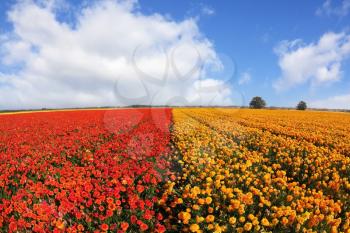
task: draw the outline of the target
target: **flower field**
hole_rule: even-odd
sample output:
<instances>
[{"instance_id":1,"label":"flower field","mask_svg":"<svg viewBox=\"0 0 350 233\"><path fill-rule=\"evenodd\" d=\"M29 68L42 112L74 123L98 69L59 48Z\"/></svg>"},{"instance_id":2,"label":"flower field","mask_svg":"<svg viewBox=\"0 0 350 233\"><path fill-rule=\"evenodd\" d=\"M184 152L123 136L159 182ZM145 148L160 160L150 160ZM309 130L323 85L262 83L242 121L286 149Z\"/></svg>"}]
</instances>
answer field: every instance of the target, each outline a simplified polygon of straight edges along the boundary
<instances>
[{"instance_id":1,"label":"flower field","mask_svg":"<svg viewBox=\"0 0 350 233\"><path fill-rule=\"evenodd\" d=\"M65 111L0 115L0 232L219 232L350 232L350 115L343 113L311 112L272 110L181 108L169 109L144 109Z\"/></svg>"},{"instance_id":2,"label":"flower field","mask_svg":"<svg viewBox=\"0 0 350 233\"><path fill-rule=\"evenodd\" d=\"M160 184L167 175L169 163L165 158L169 151L167 146L170 139L169 131L164 131L172 121L170 109L141 110L90 111L77 111L34 113L9 115L0 115L0 232L104 232L108 231L133 232L143 231L164 232L164 226L160 223L162 216L155 211Z\"/></svg>"},{"instance_id":3,"label":"flower field","mask_svg":"<svg viewBox=\"0 0 350 233\"><path fill-rule=\"evenodd\" d=\"M175 231L200 232L349 232L350 216L350 159L349 154L350 124L350 116L345 114L289 111L218 109L174 109L173 113L174 123L173 140L178 150L173 156L182 167L182 171L175 182L169 182L163 197L165 208L168 212L169 225Z\"/></svg>"}]
</instances>

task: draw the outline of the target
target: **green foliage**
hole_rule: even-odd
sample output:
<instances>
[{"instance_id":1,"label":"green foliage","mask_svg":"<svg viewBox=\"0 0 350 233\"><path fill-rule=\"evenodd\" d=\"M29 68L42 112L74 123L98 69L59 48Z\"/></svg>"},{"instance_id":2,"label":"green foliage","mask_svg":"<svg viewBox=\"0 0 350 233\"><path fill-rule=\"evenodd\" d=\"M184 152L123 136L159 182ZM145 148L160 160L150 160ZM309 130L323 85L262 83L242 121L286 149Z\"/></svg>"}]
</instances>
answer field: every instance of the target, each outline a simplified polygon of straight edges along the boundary
<instances>
[{"instance_id":1,"label":"green foliage","mask_svg":"<svg viewBox=\"0 0 350 233\"><path fill-rule=\"evenodd\" d=\"M253 97L250 103L250 108L259 109L264 108L266 105L265 99L264 101L260 96L255 96L257 97Z\"/></svg>"},{"instance_id":2,"label":"green foliage","mask_svg":"<svg viewBox=\"0 0 350 233\"><path fill-rule=\"evenodd\" d=\"M302 101L300 101L297 106L296 109L299 110L306 110L307 109L307 105L306 102Z\"/></svg>"}]
</instances>

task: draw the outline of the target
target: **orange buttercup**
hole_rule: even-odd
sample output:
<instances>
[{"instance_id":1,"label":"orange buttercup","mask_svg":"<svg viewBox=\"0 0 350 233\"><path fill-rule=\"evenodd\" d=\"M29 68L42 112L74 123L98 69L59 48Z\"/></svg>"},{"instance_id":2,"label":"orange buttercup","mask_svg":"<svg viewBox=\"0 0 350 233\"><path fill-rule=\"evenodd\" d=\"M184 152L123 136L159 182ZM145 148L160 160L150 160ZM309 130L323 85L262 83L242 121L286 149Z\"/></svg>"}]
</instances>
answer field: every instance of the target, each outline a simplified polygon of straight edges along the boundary
<instances>
[{"instance_id":1,"label":"orange buttercup","mask_svg":"<svg viewBox=\"0 0 350 233\"><path fill-rule=\"evenodd\" d=\"M350 191L349 177L350 173L350 116L343 113L311 112L276 110L263 110L216 108L178 108L173 110L174 125L172 134L177 152L172 157L182 169L178 174L178 178L165 185L170 188L165 195L168 199L163 205L170 205L173 199L181 198L182 202L169 210L169 221L173 223L172 227L179 231L188 231L196 223L203 232L218 229L222 232L266 231L291 231L297 229L309 232L348 231L350 223L349 219ZM190 221L180 226L174 225L178 211L195 204L202 208L192 208ZM210 203L210 208L203 208L206 203ZM207 221L198 221L204 217ZM208 214L214 218L207 218ZM211 199L205 199L209 195Z\"/></svg>"}]
</instances>

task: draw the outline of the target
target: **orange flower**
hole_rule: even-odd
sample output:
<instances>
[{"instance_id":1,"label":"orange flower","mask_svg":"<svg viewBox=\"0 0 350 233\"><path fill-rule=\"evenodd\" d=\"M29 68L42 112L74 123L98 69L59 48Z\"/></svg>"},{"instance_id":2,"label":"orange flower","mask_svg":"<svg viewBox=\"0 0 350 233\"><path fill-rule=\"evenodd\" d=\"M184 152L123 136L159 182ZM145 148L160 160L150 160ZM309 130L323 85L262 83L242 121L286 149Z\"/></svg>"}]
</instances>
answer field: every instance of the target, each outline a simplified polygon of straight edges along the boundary
<instances>
[{"instance_id":1,"label":"orange flower","mask_svg":"<svg viewBox=\"0 0 350 233\"><path fill-rule=\"evenodd\" d=\"M103 223L105 224L100 225L100 228L101 230L106 232L109 228L107 224Z\"/></svg>"},{"instance_id":2,"label":"orange flower","mask_svg":"<svg viewBox=\"0 0 350 233\"><path fill-rule=\"evenodd\" d=\"M108 209L112 211L114 211L116 209L116 205L113 203L109 203L108 205Z\"/></svg>"},{"instance_id":3,"label":"orange flower","mask_svg":"<svg viewBox=\"0 0 350 233\"><path fill-rule=\"evenodd\" d=\"M122 222L121 224L121 228L124 232L125 231L128 229L129 225L127 222Z\"/></svg>"},{"instance_id":4,"label":"orange flower","mask_svg":"<svg viewBox=\"0 0 350 233\"><path fill-rule=\"evenodd\" d=\"M81 224L79 224L77 228L78 228L78 231L84 231L84 226Z\"/></svg>"},{"instance_id":5,"label":"orange flower","mask_svg":"<svg viewBox=\"0 0 350 233\"><path fill-rule=\"evenodd\" d=\"M108 197L106 200L107 203L110 204L114 202L113 199L114 198Z\"/></svg>"},{"instance_id":6,"label":"orange flower","mask_svg":"<svg viewBox=\"0 0 350 233\"><path fill-rule=\"evenodd\" d=\"M148 225L144 223L143 222L140 226L141 231L146 231L148 229Z\"/></svg>"},{"instance_id":7,"label":"orange flower","mask_svg":"<svg viewBox=\"0 0 350 233\"><path fill-rule=\"evenodd\" d=\"M281 222L285 227L288 223L288 219L285 217L283 217Z\"/></svg>"},{"instance_id":8,"label":"orange flower","mask_svg":"<svg viewBox=\"0 0 350 233\"><path fill-rule=\"evenodd\" d=\"M57 220L56 223L56 228L60 229L58 230L63 230L65 226L64 222L61 220Z\"/></svg>"},{"instance_id":9,"label":"orange flower","mask_svg":"<svg viewBox=\"0 0 350 233\"><path fill-rule=\"evenodd\" d=\"M214 222L215 217L213 215L209 215L206 217L206 221L207 223Z\"/></svg>"}]
</instances>

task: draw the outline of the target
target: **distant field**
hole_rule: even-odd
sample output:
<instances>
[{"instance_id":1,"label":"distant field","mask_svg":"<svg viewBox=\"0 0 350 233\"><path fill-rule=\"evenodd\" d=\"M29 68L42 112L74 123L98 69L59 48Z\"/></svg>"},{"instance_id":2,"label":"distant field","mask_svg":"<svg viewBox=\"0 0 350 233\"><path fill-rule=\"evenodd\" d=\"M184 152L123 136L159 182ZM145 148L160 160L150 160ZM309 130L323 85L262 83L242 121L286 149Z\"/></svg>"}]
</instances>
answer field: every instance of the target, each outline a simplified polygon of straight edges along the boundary
<instances>
[{"instance_id":1,"label":"distant field","mask_svg":"<svg viewBox=\"0 0 350 233\"><path fill-rule=\"evenodd\" d=\"M342 113L286 110L263 110L216 108L142 108L138 109L110 109L31 112L27 114L0 114L0 232L140 232L313 232L349 232L350 214L350 115Z\"/></svg>"}]
</instances>

